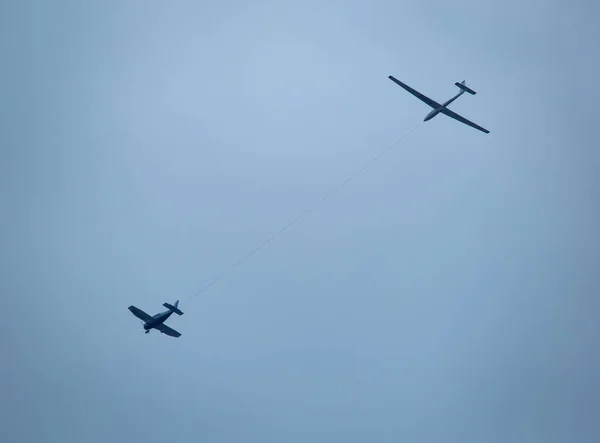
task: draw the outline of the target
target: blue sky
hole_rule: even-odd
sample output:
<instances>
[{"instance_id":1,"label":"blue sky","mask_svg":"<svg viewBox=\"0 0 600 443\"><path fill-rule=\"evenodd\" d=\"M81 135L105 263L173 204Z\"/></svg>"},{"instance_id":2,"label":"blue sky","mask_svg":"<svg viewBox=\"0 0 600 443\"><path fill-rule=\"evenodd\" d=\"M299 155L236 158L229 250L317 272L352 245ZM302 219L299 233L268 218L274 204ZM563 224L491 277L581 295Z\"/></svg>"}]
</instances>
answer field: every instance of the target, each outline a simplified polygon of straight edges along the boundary
<instances>
[{"instance_id":1,"label":"blue sky","mask_svg":"<svg viewBox=\"0 0 600 443\"><path fill-rule=\"evenodd\" d=\"M220 442L507 441L592 442L599 431L598 283L598 152L595 132L599 51L598 6L591 1L459 2L295 2L23 1L5 3L0 10L3 61L1 114L2 290L4 298L1 426L8 442L202 441ZM425 118L429 108L387 79L391 74L440 102L456 94L454 82L463 80L479 94L462 96L451 108L492 131L487 135L442 116L423 124L393 150L324 203L320 198ZM167 322L184 335L177 340L155 333L147 335L126 307L133 304L152 314L179 298L185 315ZM307 208L314 208L307 216L199 297L187 299Z\"/></svg>"}]
</instances>

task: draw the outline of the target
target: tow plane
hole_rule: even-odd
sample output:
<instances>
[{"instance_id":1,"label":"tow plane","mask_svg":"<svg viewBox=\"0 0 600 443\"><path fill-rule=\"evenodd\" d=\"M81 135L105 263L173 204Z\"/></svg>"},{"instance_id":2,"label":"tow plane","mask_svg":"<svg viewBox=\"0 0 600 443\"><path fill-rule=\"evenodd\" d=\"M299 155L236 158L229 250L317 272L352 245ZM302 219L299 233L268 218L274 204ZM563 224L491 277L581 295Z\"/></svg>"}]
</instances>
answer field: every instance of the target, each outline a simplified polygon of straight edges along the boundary
<instances>
[{"instance_id":1,"label":"tow plane","mask_svg":"<svg viewBox=\"0 0 600 443\"><path fill-rule=\"evenodd\" d=\"M180 316L184 314L178 307L179 300L177 300L174 305L167 303L162 303L168 310L157 314L153 316L151 316L133 305L128 308L132 313L142 321L145 333L149 333L152 328L156 329L169 336L176 338L182 336L179 332L165 325L164 323L174 312Z\"/></svg>"},{"instance_id":2,"label":"tow plane","mask_svg":"<svg viewBox=\"0 0 600 443\"><path fill-rule=\"evenodd\" d=\"M466 92L470 93L472 95L476 95L475 91L466 86L464 80L460 83L456 82L455 85L461 90L458 94L444 103L440 104L426 96L415 90L409 86L390 75L388 78L434 109L425 117L424 121L430 120L440 113L444 114L450 117L485 133L489 133L490 131L470 121L458 114L448 109L448 106L459 97Z\"/></svg>"}]
</instances>

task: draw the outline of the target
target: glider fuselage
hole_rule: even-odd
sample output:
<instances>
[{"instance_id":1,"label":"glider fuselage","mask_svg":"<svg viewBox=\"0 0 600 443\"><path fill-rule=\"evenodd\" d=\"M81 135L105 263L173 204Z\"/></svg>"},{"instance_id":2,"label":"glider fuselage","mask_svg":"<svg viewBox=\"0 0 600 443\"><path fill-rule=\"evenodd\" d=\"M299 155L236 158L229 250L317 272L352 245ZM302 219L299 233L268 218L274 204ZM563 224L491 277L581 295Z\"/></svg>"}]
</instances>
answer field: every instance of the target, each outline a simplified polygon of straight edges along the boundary
<instances>
[{"instance_id":1,"label":"glider fuselage","mask_svg":"<svg viewBox=\"0 0 600 443\"><path fill-rule=\"evenodd\" d=\"M459 97L466 91L462 90L457 94L457 95L447 101L439 107L435 108L425 117L424 121L428 121L435 117L437 115L450 104Z\"/></svg>"}]
</instances>

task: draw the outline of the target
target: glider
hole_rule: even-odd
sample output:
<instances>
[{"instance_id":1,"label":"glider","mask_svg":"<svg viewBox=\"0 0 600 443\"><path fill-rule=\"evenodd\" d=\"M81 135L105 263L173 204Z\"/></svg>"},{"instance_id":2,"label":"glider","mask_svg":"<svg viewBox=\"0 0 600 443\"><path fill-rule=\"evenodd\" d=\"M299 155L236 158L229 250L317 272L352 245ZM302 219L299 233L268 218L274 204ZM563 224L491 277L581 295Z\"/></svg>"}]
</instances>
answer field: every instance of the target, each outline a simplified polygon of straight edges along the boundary
<instances>
[{"instance_id":1,"label":"glider","mask_svg":"<svg viewBox=\"0 0 600 443\"><path fill-rule=\"evenodd\" d=\"M426 96L422 94L390 75L388 78L415 96L434 109L425 117L424 121L428 121L440 113L444 114L461 122L485 133L489 133L490 131L470 121L458 114L448 109L448 106L465 92L475 95L475 91L467 87L464 80L460 83L457 82L454 84L462 90L455 96L447 101L443 104L438 103Z\"/></svg>"},{"instance_id":2,"label":"glider","mask_svg":"<svg viewBox=\"0 0 600 443\"><path fill-rule=\"evenodd\" d=\"M165 306L169 310L152 316L151 316L133 305L128 308L132 313L142 321L144 325L145 333L149 333L152 328L156 329L163 333L172 337L178 337L182 335L179 332L165 325L164 322L174 313L179 315L183 315L182 311L178 309L178 304L179 300L177 300L174 305L167 303L163 303L164 308Z\"/></svg>"}]
</instances>

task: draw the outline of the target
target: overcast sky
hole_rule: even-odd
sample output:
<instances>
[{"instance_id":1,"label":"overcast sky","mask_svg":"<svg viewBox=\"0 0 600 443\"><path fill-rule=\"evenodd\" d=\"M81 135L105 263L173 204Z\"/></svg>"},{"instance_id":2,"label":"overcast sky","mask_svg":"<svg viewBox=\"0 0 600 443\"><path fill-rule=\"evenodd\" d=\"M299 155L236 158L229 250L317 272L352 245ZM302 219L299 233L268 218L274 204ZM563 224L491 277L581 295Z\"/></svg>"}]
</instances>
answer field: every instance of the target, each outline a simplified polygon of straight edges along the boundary
<instances>
[{"instance_id":1,"label":"overcast sky","mask_svg":"<svg viewBox=\"0 0 600 443\"><path fill-rule=\"evenodd\" d=\"M1 65L0 142L2 342L0 428L5 442L290 442L543 442L596 443L600 434L599 280L600 250L598 119L600 46L599 5L592 0L484 1L122 1L5 1L0 8ZM457 93L454 82L464 80L478 95L463 95L451 108L492 131L487 135L441 115L419 127L379 161L322 204L320 198L421 121L431 109L389 80L391 74L440 103ZM183 334L177 340L154 331L147 335L127 307L132 304L153 315L178 298L185 315L171 317L166 323ZM189 298L308 207L310 214L197 298Z\"/></svg>"}]
</instances>

